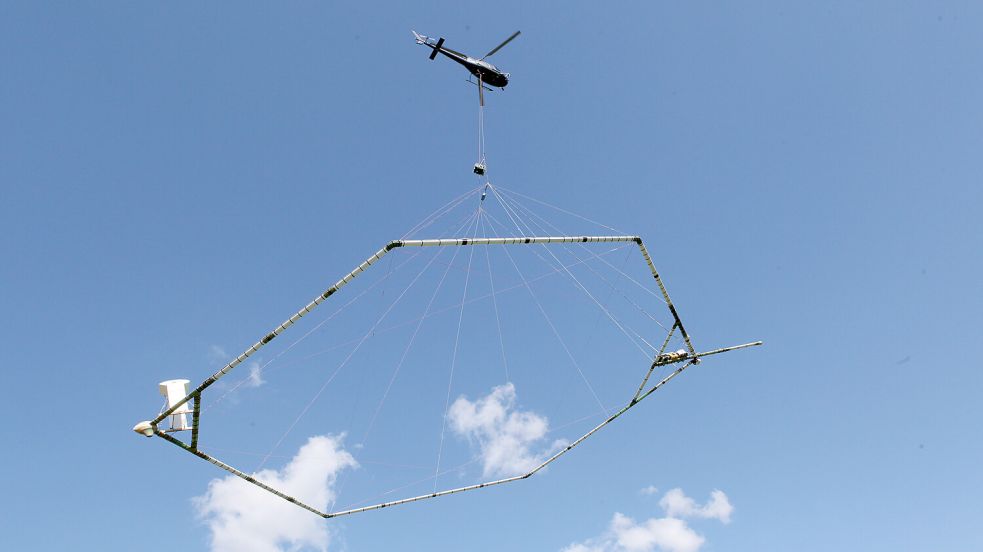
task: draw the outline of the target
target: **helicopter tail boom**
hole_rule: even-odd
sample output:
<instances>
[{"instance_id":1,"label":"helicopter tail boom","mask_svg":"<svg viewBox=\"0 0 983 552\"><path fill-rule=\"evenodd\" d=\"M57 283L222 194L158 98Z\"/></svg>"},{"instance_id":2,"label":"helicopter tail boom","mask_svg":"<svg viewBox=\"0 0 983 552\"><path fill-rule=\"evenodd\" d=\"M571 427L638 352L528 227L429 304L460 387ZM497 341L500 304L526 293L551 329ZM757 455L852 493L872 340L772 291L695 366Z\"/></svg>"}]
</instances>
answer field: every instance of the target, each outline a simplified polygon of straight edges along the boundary
<instances>
[{"instance_id":1,"label":"helicopter tail boom","mask_svg":"<svg viewBox=\"0 0 983 552\"><path fill-rule=\"evenodd\" d=\"M422 45L429 47L432 49L429 59L434 60L439 52L440 53L444 42L444 38L440 38L436 43L433 43L431 38L425 35L421 35L415 31L411 31L415 38L416 43Z\"/></svg>"}]
</instances>

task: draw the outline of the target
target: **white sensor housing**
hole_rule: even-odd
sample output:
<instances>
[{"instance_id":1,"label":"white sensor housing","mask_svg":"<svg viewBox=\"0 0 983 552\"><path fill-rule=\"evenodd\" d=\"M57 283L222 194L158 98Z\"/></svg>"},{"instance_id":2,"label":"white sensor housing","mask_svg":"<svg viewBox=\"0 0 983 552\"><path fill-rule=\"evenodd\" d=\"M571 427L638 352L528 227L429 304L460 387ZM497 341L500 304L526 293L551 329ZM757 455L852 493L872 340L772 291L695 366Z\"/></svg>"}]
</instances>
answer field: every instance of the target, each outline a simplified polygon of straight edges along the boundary
<instances>
[{"instance_id":1,"label":"white sensor housing","mask_svg":"<svg viewBox=\"0 0 983 552\"><path fill-rule=\"evenodd\" d=\"M164 381L159 384L160 393L167 399L167 409L171 408L188 395L188 388L190 381L186 379L176 379ZM187 414L191 414L190 402L185 402L179 409L174 411L170 417L170 430L174 431L191 429L187 419Z\"/></svg>"}]
</instances>

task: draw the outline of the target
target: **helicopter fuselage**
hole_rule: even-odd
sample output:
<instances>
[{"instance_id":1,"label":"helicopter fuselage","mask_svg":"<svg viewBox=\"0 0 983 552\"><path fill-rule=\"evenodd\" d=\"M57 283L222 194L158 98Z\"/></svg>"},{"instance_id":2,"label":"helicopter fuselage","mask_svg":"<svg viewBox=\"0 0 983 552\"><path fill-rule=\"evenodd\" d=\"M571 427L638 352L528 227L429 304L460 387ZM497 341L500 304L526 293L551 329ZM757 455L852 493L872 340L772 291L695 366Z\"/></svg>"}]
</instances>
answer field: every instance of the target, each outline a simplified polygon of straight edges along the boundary
<instances>
[{"instance_id":1,"label":"helicopter fuselage","mask_svg":"<svg viewBox=\"0 0 983 552\"><path fill-rule=\"evenodd\" d=\"M485 61L472 58L469 56L457 55L442 48L437 51L442 54L465 67L472 75L480 79L483 84L500 88L504 88L509 83L508 74L499 70L493 65ZM428 44L428 46L435 47Z\"/></svg>"}]
</instances>

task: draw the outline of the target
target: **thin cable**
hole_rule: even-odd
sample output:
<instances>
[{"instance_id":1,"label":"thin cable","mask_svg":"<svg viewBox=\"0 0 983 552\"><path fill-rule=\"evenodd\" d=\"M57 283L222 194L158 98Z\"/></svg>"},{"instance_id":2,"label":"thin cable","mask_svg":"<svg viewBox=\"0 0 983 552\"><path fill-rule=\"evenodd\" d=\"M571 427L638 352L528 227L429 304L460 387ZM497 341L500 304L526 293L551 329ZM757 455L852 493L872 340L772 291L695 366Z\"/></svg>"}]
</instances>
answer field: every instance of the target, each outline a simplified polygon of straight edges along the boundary
<instances>
[{"instance_id":1,"label":"thin cable","mask_svg":"<svg viewBox=\"0 0 983 552\"><path fill-rule=\"evenodd\" d=\"M396 374L402 364L402 358L390 381L386 391L382 399L378 405L372 421L366 432L363 442L367 439L375 422L375 417L379 412L392 384L395 380ZM454 266L454 262L460 250L456 247L450 263L447 263L438 288L431 299L431 303L442 285L450 269ZM472 223L477 227L477 219L480 215L480 203L478 207L465 224L458 228L457 232L460 232L466 226L470 227ZM345 487L349 479L347 471L341 476L337 491L338 495ZM412 345L412 341L415 340L415 333L410 344L404 352L403 359ZM425 315L419 319L421 325L426 316ZM430 262L435 262L438 256L435 255ZM420 328L418 324L417 330Z\"/></svg>"},{"instance_id":2,"label":"thin cable","mask_svg":"<svg viewBox=\"0 0 983 552\"><path fill-rule=\"evenodd\" d=\"M484 120L483 113L484 109L482 105L479 104L478 117L478 152L477 162L481 163L485 160L484 141Z\"/></svg>"},{"instance_id":3,"label":"thin cable","mask_svg":"<svg viewBox=\"0 0 983 552\"><path fill-rule=\"evenodd\" d=\"M425 311L424 315L418 318L419 323L410 342L405 350L401 359L391 378L384 395L377 406L376 410L363 438L363 445L370 435L375 423L376 418L380 411L402 364L416 337L416 331L418 331L423 322L428 316ZM432 296L427 308L429 310L450 269L454 267L454 262L460 250L456 248L452 256L451 262L447 264L439 285ZM470 222L473 218L474 227L476 230L481 211L480 201L478 207L473 214L469 217L469 221L461 225L454 234L456 235L466 226L470 226ZM341 481L338 485L338 491L339 495L349 480L347 473L342 475ZM437 257L436 255L431 261L436 261Z\"/></svg>"},{"instance_id":4,"label":"thin cable","mask_svg":"<svg viewBox=\"0 0 983 552\"><path fill-rule=\"evenodd\" d=\"M582 380L583 380L595 398L602 411L606 414L608 413L608 409L600 401L589 380L584 373L576 359L572 354L565 342L559 334L552 322L545 314L545 310L540 304L540 308L547 320L550 324L558 340L564 348L568 356L580 375ZM501 205L516 227L521 235L523 231L514 218L512 218L506 205L499 200L500 205ZM534 249L531 252L548 266L553 268L553 264L548 260L543 257ZM640 348L634 340L631 335L625 334L632 343L638 348ZM561 402L566 398L566 394L560 394ZM554 255L554 260L555 258L559 264L559 260ZM649 359L649 355L645 355L647 360ZM643 338L641 342L645 342ZM632 330L633 333L638 334ZM488 218L494 218L493 216ZM514 260L513 265L515 266ZM517 217L518 213L516 213ZM641 336L639 336L640 340Z\"/></svg>"},{"instance_id":5,"label":"thin cable","mask_svg":"<svg viewBox=\"0 0 983 552\"><path fill-rule=\"evenodd\" d=\"M461 307L461 303L456 303L434 310L425 316L405 320L377 330L376 334L384 334L398 329ZM310 354L285 364L280 364L281 369L303 362L357 342L360 338L356 338L335 344L325 349ZM493 298L511 291L525 287L520 283L497 290L493 293L486 293L467 300L464 304L469 305L489 298ZM528 279L529 283L535 283L539 281L561 273L562 269L551 267L550 271ZM626 249L629 245L620 245L599 253L604 256ZM572 267L587 261L578 261L565 266ZM483 217L493 218L487 211L483 211ZM452 266L438 261L434 263L445 266ZM240 384L249 380L245 378Z\"/></svg>"},{"instance_id":6,"label":"thin cable","mask_svg":"<svg viewBox=\"0 0 983 552\"><path fill-rule=\"evenodd\" d=\"M565 271L577 285L623 333L635 346L645 358L650 358L651 352L657 349L635 330L622 324L620 320L612 314L608 308L594 297L580 281L569 271ZM515 214L515 218L523 222L528 232L535 233L527 221L523 220L516 208L521 205L515 201L515 205L509 204L508 208ZM603 281L613 291L616 287L608 281L604 276L599 274L590 264L585 262L586 268ZM654 321L668 331L661 323L646 312L625 296L621 294L626 299ZM562 264L553 252L543 244L543 249L558 263ZM498 199L504 206L509 199L499 194ZM563 246L575 259L583 260L574 254L568 246ZM637 343L636 338L652 350L648 352ZM547 233L543 226L533 221L539 229ZM555 230L562 233L558 228L547 222Z\"/></svg>"},{"instance_id":7,"label":"thin cable","mask_svg":"<svg viewBox=\"0 0 983 552\"><path fill-rule=\"evenodd\" d=\"M658 349L650 343L638 332L629 326L624 325L615 317L610 312L605 305L596 300L576 278L572 276L572 272L567 271L580 287L615 324L635 345L647 359L651 357L651 353ZM637 309L668 332L668 329L624 293L618 293ZM606 284L612 291L616 291L616 286L601 274L596 271L589 263L584 263L585 267ZM627 332L632 334L651 350L647 351L637 344ZM577 260L583 260L572 251L569 246L563 245L564 249ZM543 226L536 222L532 221L540 230L547 232ZM554 230L562 233L557 227L544 220ZM547 250L555 260L560 261L551 251ZM529 231L533 232L527 222L523 221ZM511 201L506 196L501 196L503 201ZM523 207L516 202L516 206ZM518 217L518 211L514 211Z\"/></svg>"},{"instance_id":8,"label":"thin cable","mask_svg":"<svg viewBox=\"0 0 983 552\"><path fill-rule=\"evenodd\" d=\"M259 367L258 372L261 375L266 372L270 365L296 346L363 296L385 281L395 272L418 256L419 252L415 252L412 256L400 263L384 276L356 295L337 309L307 332L271 359ZM202 408L202 413L215 406L228 395L236 390L244 384L251 381L251 375L243 378L217 398Z\"/></svg>"},{"instance_id":9,"label":"thin cable","mask_svg":"<svg viewBox=\"0 0 983 552\"><path fill-rule=\"evenodd\" d=\"M453 264L454 257L447 265L428 303L425 308L423 316L419 317L416 325L409 341L405 347L385 390L371 418L367 428L361 441L363 448L374 427L375 422L390 391L396 379L398 374L415 342L417 336L424 322L428 317L435 300L440 291ZM456 249L455 253L460 250ZM461 307L463 309L463 303Z\"/></svg>"},{"instance_id":10,"label":"thin cable","mask_svg":"<svg viewBox=\"0 0 983 552\"><path fill-rule=\"evenodd\" d=\"M315 394L313 398L309 401L283 434L277 441L270 451L257 468L257 471L263 467L271 454L275 451L309 409L317 400L326 388L347 364L354 355L375 330L378 325L400 301L432 264L434 259L439 256L439 251L424 267L400 294L389 306L360 340L354 348L318 390Z\"/></svg>"},{"instance_id":11,"label":"thin cable","mask_svg":"<svg viewBox=\"0 0 983 552\"><path fill-rule=\"evenodd\" d=\"M570 274L567 275L590 297L601 310L600 314L606 314L609 318L635 346L648 359L650 355L634 340L640 341L654 350L651 344L638 332L631 327L626 325L619 327L620 321L610 313L606 306L607 302L601 303L595 299L577 279ZM613 291L615 288L608 280L598 273L588 264L586 260L580 258L573 254L568 246L563 246L565 250L579 262L565 266L572 266L575 264L584 264L594 275L599 277ZM528 223L520 218L519 213L513 209L513 211L517 219L523 222L528 232L535 233L530 227ZM546 264L552 268L555 267L553 263L543 257L534 250L533 253ZM545 233L548 233L542 225L536 224L537 227ZM547 250L556 261L560 263L559 259L553 254ZM555 226L551 225L556 231L561 232ZM656 323L661 325L657 320L653 319Z\"/></svg>"},{"instance_id":12,"label":"thin cable","mask_svg":"<svg viewBox=\"0 0 983 552\"><path fill-rule=\"evenodd\" d=\"M602 317L602 313L598 312L595 316L589 333L583 344L585 348L589 348L595 338L597 329L600 324ZM609 307L616 291L619 291L613 286L611 286L604 300L604 304ZM631 255L631 251L627 250L622 262L624 266ZM575 258L579 258L571 252L569 248L564 248ZM638 333L632 328L632 332L638 335ZM620 285L623 283L619 281L618 284Z\"/></svg>"},{"instance_id":13,"label":"thin cable","mask_svg":"<svg viewBox=\"0 0 983 552\"><path fill-rule=\"evenodd\" d=\"M617 319L610 312L604 305L600 303L569 269L563 269L566 273L576 284L605 314L636 348L648 359L650 353L640 346L631 335ZM492 193L509 216L520 233L523 232L521 228L509 212L510 208L501 197L498 193L495 186L491 186ZM549 247L544 244L543 248L561 267L563 264L556 256ZM530 231L527 226L527 231Z\"/></svg>"},{"instance_id":14,"label":"thin cable","mask_svg":"<svg viewBox=\"0 0 983 552\"><path fill-rule=\"evenodd\" d=\"M578 214L529 196L520 193L515 191L500 187L499 189L535 202L551 208L563 213L616 232L623 235L626 232L593 220Z\"/></svg>"},{"instance_id":15,"label":"thin cable","mask_svg":"<svg viewBox=\"0 0 983 552\"><path fill-rule=\"evenodd\" d=\"M644 286L634 278L605 259L597 257L599 260L645 291L666 305L665 298ZM640 312L667 332L671 331L663 323L623 292L619 291L619 295ZM561 233L563 232L550 222L513 199L508 198L503 193L503 197L522 209L554 230ZM615 287L602 275L597 272L588 263L583 262L588 269L608 285L614 291ZM633 329L629 328L634 333L653 350L658 350ZM590 249L580 244L582 250L593 258L597 256ZM577 261L585 261L572 252L568 245L563 246ZM545 230L540 224L536 225Z\"/></svg>"},{"instance_id":16,"label":"thin cable","mask_svg":"<svg viewBox=\"0 0 983 552\"><path fill-rule=\"evenodd\" d=\"M476 194L484 185L475 188L461 195L456 197L437 209L404 234L400 239L405 239L414 233L429 225L433 224L436 220L445 215L456 207L470 196Z\"/></svg>"},{"instance_id":17,"label":"thin cable","mask_svg":"<svg viewBox=\"0 0 983 552\"><path fill-rule=\"evenodd\" d=\"M602 261L602 262L651 295L666 305L664 297L647 288L630 275L626 273L605 259L597 259ZM619 291L619 295L637 310L661 327L666 332L671 331L660 320L655 317L644 308L623 292ZM561 231L544 219L516 202L515 204L521 207L534 217L540 220L557 231ZM614 286L602 275L596 272L589 264L585 262L586 267L614 290ZM581 244L581 249L593 257L593 253ZM564 246L577 260L584 260L571 252L569 247ZM646 340L646 344L655 349ZM638 333L632 329L633 333Z\"/></svg>"},{"instance_id":18,"label":"thin cable","mask_svg":"<svg viewBox=\"0 0 983 552\"><path fill-rule=\"evenodd\" d=\"M466 302L470 279L470 271L474 254L473 246L469 252L468 271L465 276L465 281L462 299L462 305L460 311L453 351L444 409L441 418L442 421L436 466L434 477L434 492L436 492L436 487L438 482L446 424L446 416L449 406L449 401L456 364L463 321L463 317L465 309L464 304ZM478 223L480 221L482 209L479 202L478 213L472 237L473 238L477 235Z\"/></svg>"},{"instance_id":19,"label":"thin cable","mask_svg":"<svg viewBox=\"0 0 983 552\"><path fill-rule=\"evenodd\" d=\"M655 292L643 284L633 277L604 259L599 259L603 262L636 285L638 287L654 297L665 303L665 299L659 294ZM525 212L541 221L555 230L560 231L556 226L552 224L546 219L512 198L511 200L514 204L520 206ZM596 255L588 248L581 244L580 248L593 257ZM509 192L516 195L521 195L514 192ZM499 186L501 192L504 189ZM502 197L507 197L504 193Z\"/></svg>"},{"instance_id":20,"label":"thin cable","mask_svg":"<svg viewBox=\"0 0 983 552\"><path fill-rule=\"evenodd\" d=\"M385 462L375 460L357 459L358 464L377 465L387 467L417 470L430 470L431 466ZM218 452L225 454L235 454L254 457L262 457L265 453L258 452L246 451L235 449L219 448L210 446L206 449L199 449L210 454ZM270 458L285 459L291 459L292 455L274 454ZM430 480L429 476L424 480Z\"/></svg>"},{"instance_id":21,"label":"thin cable","mask_svg":"<svg viewBox=\"0 0 983 552\"><path fill-rule=\"evenodd\" d=\"M506 353L499 310L498 307L490 257L490 248L485 248L485 253L491 292L492 302L496 320L496 325L499 339L501 355L505 373L505 382L510 382L509 366ZM482 231L485 235L484 223L482 220Z\"/></svg>"},{"instance_id":22,"label":"thin cable","mask_svg":"<svg viewBox=\"0 0 983 552\"><path fill-rule=\"evenodd\" d=\"M346 505L343 509L349 509L364 504L375 501L382 497L407 488L426 482L431 480L432 476L430 476L408 483L398 487L387 490L370 497ZM475 463L483 458L479 455L464 463L446 469L438 474L443 475L454 472L462 468ZM429 470L429 466L426 468Z\"/></svg>"},{"instance_id":23,"label":"thin cable","mask_svg":"<svg viewBox=\"0 0 983 552\"><path fill-rule=\"evenodd\" d=\"M527 280L515 261L507 247L503 249L530 295L533 299L556 339L557 339L570 361L576 369L591 394L602 410L607 411L594 389L560 334Z\"/></svg>"},{"instance_id":24,"label":"thin cable","mask_svg":"<svg viewBox=\"0 0 983 552\"><path fill-rule=\"evenodd\" d=\"M397 270L414 259L420 252L414 252L412 256L390 270L386 275L350 300L336 310L324 320L319 323L267 362L259 366L258 371L260 375L267 370L269 366L308 337L317 330L371 290L384 282ZM454 198L430 214L405 233L401 239L404 239L418 230L436 223L440 218L446 215L471 196L475 195L484 186L479 186ZM244 384L251 380L250 376L242 379L207 405L203 407L202 412L208 411L220 402L227 396L238 389ZM311 358L317 355L312 355L304 358Z\"/></svg>"}]
</instances>

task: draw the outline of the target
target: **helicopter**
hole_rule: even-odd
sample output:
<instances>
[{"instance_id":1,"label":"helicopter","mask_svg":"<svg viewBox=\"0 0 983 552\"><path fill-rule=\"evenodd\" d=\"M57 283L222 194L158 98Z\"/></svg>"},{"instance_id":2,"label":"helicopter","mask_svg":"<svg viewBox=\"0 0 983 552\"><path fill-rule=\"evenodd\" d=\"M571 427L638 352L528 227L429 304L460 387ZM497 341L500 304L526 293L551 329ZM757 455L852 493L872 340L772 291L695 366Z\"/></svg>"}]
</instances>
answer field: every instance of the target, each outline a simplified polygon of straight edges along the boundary
<instances>
[{"instance_id":1,"label":"helicopter","mask_svg":"<svg viewBox=\"0 0 983 552\"><path fill-rule=\"evenodd\" d=\"M431 48L430 60L434 60L439 52L465 67L470 73L478 79L479 97L480 105L484 106L483 90L490 90L485 84L503 89L509 83L509 73L506 73L484 60L494 54L519 35L521 31L517 31L482 57L477 59L460 52L452 50L443 46L445 38L439 38L435 43L431 38L412 31L417 43Z\"/></svg>"}]
</instances>

